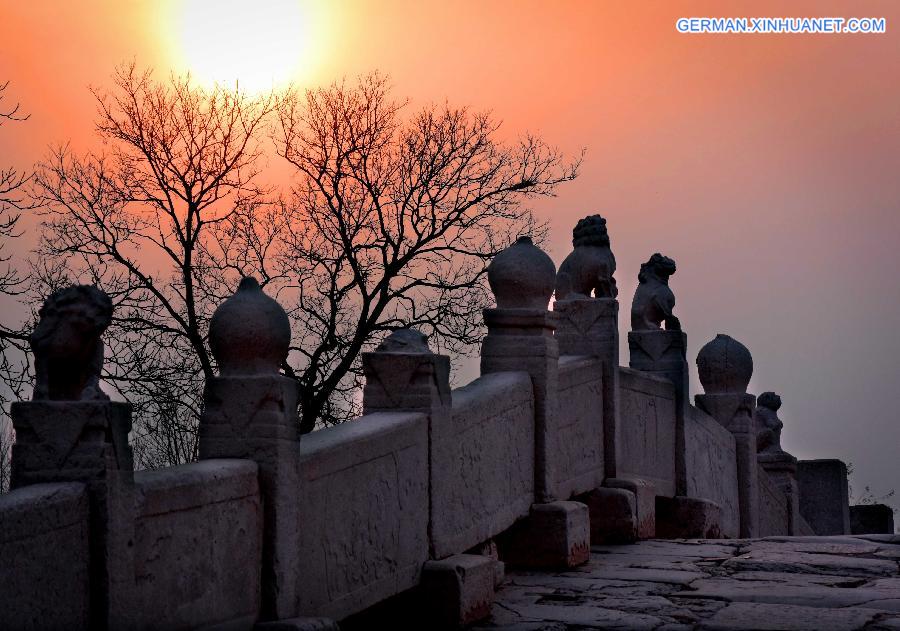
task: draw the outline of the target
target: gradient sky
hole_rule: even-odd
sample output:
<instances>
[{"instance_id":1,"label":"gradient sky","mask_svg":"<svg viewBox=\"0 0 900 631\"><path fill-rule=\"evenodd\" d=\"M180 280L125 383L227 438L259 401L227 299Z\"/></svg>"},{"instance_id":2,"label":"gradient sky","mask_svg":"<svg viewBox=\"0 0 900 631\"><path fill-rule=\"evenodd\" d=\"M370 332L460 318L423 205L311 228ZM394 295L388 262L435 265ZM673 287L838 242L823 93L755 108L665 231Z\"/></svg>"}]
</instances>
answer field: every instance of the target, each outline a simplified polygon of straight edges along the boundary
<instances>
[{"instance_id":1,"label":"gradient sky","mask_svg":"<svg viewBox=\"0 0 900 631\"><path fill-rule=\"evenodd\" d=\"M286 48L303 52L293 77L301 84L315 85L379 68L392 77L398 95L408 95L414 104L445 100L493 111L504 123L504 134L532 130L571 154L588 150L580 178L534 208L553 227L548 249L558 265L568 252L571 227L581 216L599 212L608 218L624 314L630 303L639 264L656 250L675 258L679 267L671 283L678 299L676 310L688 335L691 368L698 349L721 331L745 343L754 355L753 391L775 390L783 396L784 447L800 458L837 457L853 464L852 484L857 493L867 484L877 496L900 486L900 420L896 411L900 381L900 111L900 2L654 2L646 4L586 2L370 2L302 4L304 40ZM42 157L49 144L69 140L80 150L91 146L94 105L86 86L103 86L117 63L133 59L164 73L191 67L184 53L181 1L0 1L0 74L32 119L0 131L1 162L25 166ZM886 16L886 35L680 35L674 28L678 16ZM263 22L278 23L277 12L256 1Z\"/></svg>"}]
</instances>

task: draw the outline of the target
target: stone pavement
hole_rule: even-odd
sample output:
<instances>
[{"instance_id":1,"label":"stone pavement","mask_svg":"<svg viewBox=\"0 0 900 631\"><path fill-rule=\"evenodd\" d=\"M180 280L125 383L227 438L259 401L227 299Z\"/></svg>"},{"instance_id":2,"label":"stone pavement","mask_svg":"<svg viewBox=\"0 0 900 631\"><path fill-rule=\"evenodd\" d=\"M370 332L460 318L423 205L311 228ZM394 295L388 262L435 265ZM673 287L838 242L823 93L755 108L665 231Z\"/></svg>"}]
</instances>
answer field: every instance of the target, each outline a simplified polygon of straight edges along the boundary
<instances>
[{"instance_id":1,"label":"stone pavement","mask_svg":"<svg viewBox=\"0 0 900 631\"><path fill-rule=\"evenodd\" d=\"M815 630L838 629L900 630L900 534L820 537L771 537L762 539L645 541L632 545L592 547L591 561L575 570L559 572L510 571L497 594L491 618L474 628L515 630L640 629L663 631L698 629Z\"/></svg>"}]
</instances>

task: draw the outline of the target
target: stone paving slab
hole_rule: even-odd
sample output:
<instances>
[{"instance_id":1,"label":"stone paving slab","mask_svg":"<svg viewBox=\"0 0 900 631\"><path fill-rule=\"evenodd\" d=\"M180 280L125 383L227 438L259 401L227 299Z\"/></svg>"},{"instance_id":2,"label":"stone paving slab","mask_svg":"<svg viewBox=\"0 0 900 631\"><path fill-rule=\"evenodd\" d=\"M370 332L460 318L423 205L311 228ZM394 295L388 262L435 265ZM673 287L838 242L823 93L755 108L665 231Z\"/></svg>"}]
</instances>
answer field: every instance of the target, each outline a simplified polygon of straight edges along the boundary
<instances>
[{"instance_id":1,"label":"stone paving slab","mask_svg":"<svg viewBox=\"0 0 900 631\"><path fill-rule=\"evenodd\" d=\"M756 629L761 631L800 630L900 630L900 536L867 536L853 537L770 537L762 539L645 541L630 545L593 547L589 563L565 572L509 572L503 586L498 591L491 618L474 628L528 631L591 629L646 629L656 631Z\"/></svg>"}]
</instances>

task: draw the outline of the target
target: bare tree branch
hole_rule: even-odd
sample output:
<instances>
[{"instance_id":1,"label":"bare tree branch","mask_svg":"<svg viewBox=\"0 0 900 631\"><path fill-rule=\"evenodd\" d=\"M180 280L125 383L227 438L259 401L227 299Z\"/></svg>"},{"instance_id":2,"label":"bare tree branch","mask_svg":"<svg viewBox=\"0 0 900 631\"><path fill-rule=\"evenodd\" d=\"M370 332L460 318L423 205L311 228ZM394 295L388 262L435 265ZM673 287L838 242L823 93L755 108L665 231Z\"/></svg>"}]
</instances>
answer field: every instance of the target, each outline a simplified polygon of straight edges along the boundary
<instances>
[{"instance_id":1,"label":"bare tree branch","mask_svg":"<svg viewBox=\"0 0 900 631\"><path fill-rule=\"evenodd\" d=\"M290 311L296 334L288 373L298 379L303 431L309 431L318 423L338 423L358 413L359 355L393 328L414 324L432 336L438 347L456 353L468 352L481 338L481 309L491 301L485 281L486 262L523 232L542 237L544 230L520 204L529 198L552 195L557 185L575 178L580 161L566 163L558 152L531 135L506 145L498 139L499 124L490 115L448 105L428 107L404 117L407 103L391 100L387 79L374 73L352 87L341 84L303 94L289 93L278 109L279 126L275 138L280 155L296 168L296 178L291 197L284 205L287 240L278 258L279 276L290 279L294 297Z\"/></svg>"},{"instance_id":2,"label":"bare tree branch","mask_svg":"<svg viewBox=\"0 0 900 631\"><path fill-rule=\"evenodd\" d=\"M250 210L261 207L266 192L255 184L259 172L260 132L275 103L274 94L255 98L219 87L208 90L194 86L189 77L173 77L161 82L130 64L117 70L112 91L92 90L98 105L97 131L108 150L103 154L74 155L65 145L51 153L34 178L42 206L43 228L39 254L46 267L34 271L39 295L59 276L87 278L112 295L116 308L114 321L106 336L109 351L103 380L135 408L135 451L139 466L149 467L186 462L196 458L196 426L202 410L203 381L214 374L214 361L206 341L209 318L217 305L232 291L240 275L263 268L251 264L249 255L234 254L235 247L221 248L222 233Z\"/></svg>"}]
</instances>

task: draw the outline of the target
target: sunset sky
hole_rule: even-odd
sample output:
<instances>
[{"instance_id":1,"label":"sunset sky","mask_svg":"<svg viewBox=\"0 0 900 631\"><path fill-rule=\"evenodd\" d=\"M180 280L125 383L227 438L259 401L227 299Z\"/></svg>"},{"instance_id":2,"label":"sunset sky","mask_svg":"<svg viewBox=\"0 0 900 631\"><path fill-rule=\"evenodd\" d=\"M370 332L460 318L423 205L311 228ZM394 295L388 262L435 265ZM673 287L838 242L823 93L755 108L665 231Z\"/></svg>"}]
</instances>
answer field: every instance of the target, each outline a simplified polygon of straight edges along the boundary
<instances>
[{"instance_id":1,"label":"sunset sky","mask_svg":"<svg viewBox=\"0 0 900 631\"><path fill-rule=\"evenodd\" d=\"M852 483L857 494L868 484L877 496L900 486L900 279L900 2L647 2L402 2L243 2L0 0L0 81L10 80L9 94L32 118L0 130L0 163L26 168L44 155L49 145L71 140L75 149L92 148L95 105L87 86L104 87L117 64L132 60L159 73L190 71L201 81L238 79L249 90L290 81L312 87L377 69L391 76L398 96L409 96L413 105L445 100L495 112L509 137L529 129L571 155L587 149L581 176L533 209L552 226L549 252L558 265L569 251L572 225L586 214L600 213L608 219L623 313L627 313L640 264L657 250L677 260L678 270L671 283L677 298L676 311L688 335L690 367L700 347L721 331L743 342L754 355L753 393L772 390L782 394L783 446L799 458L839 458L854 465ZM886 17L886 35L686 35L675 32L676 18L686 16L807 16ZM32 230L23 245L35 243Z\"/></svg>"}]
</instances>

